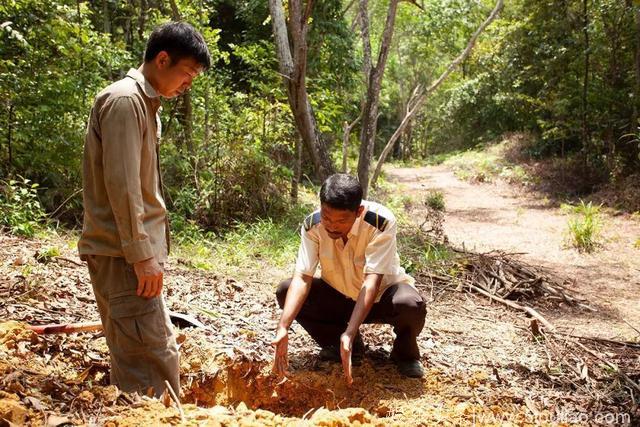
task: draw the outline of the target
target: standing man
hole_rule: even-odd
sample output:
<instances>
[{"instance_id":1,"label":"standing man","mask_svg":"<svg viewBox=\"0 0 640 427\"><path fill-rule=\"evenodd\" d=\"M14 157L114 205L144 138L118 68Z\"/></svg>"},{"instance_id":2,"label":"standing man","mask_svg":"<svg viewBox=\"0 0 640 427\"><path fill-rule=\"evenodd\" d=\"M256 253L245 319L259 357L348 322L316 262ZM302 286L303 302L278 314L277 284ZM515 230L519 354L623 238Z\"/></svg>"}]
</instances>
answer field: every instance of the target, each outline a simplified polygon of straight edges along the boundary
<instances>
[{"instance_id":1,"label":"standing man","mask_svg":"<svg viewBox=\"0 0 640 427\"><path fill-rule=\"evenodd\" d=\"M168 313L162 296L163 266L169 251L169 230L159 167L158 146L161 130L158 112L161 96L168 98L176 97L190 88L193 79L210 65L210 55L203 37L191 25L181 22L171 22L156 28L147 42L143 64L137 69L130 69L125 78L112 84L97 95L90 114L84 148L83 181L84 225L78 247L81 258L87 262L91 280L111 357L111 382L124 391L147 393L151 387L155 396L161 396L167 380L177 394L180 389L178 352Z\"/></svg>"},{"instance_id":2,"label":"standing man","mask_svg":"<svg viewBox=\"0 0 640 427\"><path fill-rule=\"evenodd\" d=\"M386 208L376 203L362 200L362 187L355 177L344 174L334 174L324 182L320 191L321 209L306 217L301 233L301 241L293 278L280 283L276 293L278 302L283 312L272 343L275 347L274 372L280 374L286 371L288 364L288 330L295 318L321 347L320 359L342 361L347 384L352 384L351 363L352 353L365 350L358 333L361 323L381 323L393 325L396 336L391 356L401 374L411 377L422 377L424 373L416 340L424 325L426 313L425 302L413 285L414 281L400 265L396 245L396 222L392 213ZM313 277L319 263L321 268L321 278Z\"/></svg>"}]
</instances>

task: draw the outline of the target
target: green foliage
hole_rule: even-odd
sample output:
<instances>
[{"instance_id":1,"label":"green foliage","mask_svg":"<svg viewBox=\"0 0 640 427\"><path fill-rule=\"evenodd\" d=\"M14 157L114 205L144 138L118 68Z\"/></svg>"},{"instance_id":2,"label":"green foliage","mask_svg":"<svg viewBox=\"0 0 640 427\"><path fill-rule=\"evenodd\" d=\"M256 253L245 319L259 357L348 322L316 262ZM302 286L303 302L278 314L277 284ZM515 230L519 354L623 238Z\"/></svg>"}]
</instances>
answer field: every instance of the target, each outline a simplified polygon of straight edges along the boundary
<instances>
[{"instance_id":1,"label":"green foliage","mask_svg":"<svg viewBox=\"0 0 640 427\"><path fill-rule=\"evenodd\" d=\"M633 20L634 12L632 3L613 0L595 0L588 3L587 17L583 12L583 2L579 0L518 0L507 5L501 15L481 36L472 56L462 67L462 72L452 76L431 99L432 111L414 129L424 153L437 153L468 148L494 140L505 132L526 131L539 135L538 144L532 148L532 154L545 157L579 152L591 166L609 173L612 180L632 173L640 165L638 144L628 136L636 134L637 124L630 120L640 108L635 78L633 74L636 26ZM433 7L447 11L448 1L433 2ZM588 59L589 72L584 100L585 63ZM464 21L456 21L448 33L459 34L457 28ZM589 46L585 38L584 20L588 19Z\"/></svg>"},{"instance_id":2,"label":"green foliage","mask_svg":"<svg viewBox=\"0 0 640 427\"><path fill-rule=\"evenodd\" d=\"M602 226L600 216L601 206L594 206L590 201L587 205L583 200L579 204L575 206L564 204L560 207L564 212L572 214L574 216L568 220L568 226L569 238L572 245L581 251L592 252L598 245L600 237L600 233Z\"/></svg>"},{"instance_id":3,"label":"green foliage","mask_svg":"<svg viewBox=\"0 0 640 427\"><path fill-rule=\"evenodd\" d=\"M13 234L31 237L45 224L45 213L39 201L37 193L39 185L21 177L21 180L16 180L0 181L0 227L8 229Z\"/></svg>"},{"instance_id":4,"label":"green foliage","mask_svg":"<svg viewBox=\"0 0 640 427\"><path fill-rule=\"evenodd\" d=\"M313 205L305 201L292 206L280 215L273 218L261 219L248 223L238 223L230 229L218 235L203 230L193 221L184 221L175 214L171 215L173 238L177 245L175 252L179 258L195 268L235 274L250 270L259 271L268 268L286 268L294 262L299 243L300 225L308 213L313 210ZM303 191L301 195L304 200L311 201L314 197L311 193Z\"/></svg>"},{"instance_id":5,"label":"green foliage","mask_svg":"<svg viewBox=\"0 0 640 427\"><path fill-rule=\"evenodd\" d=\"M417 227L411 227L403 226L398 234L398 246L401 259L401 266L410 274L414 274L431 270L449 265L451 261L455 259L455 254L447 245L433 241L417 230Z\"/></svg>"},{"instance_id":6,"label":"green foliage","mask_svg":"<svg viewBox=\"0 0 640 427\"><path fill-rule=\"evenodd\" d=\"M120 43L113 43L107 35L94 30L90 22L93 13L86 4L66 1L46 2L31 0L9 0L0 7L0 114L0 132L11 146L11 158L7 149L0 152L0 177L7 177L10 169L45 186L50 190L42 196L45 207L51 209L79 188L81 151L86 120L93 96L107 81L104 71L116 68L115 63L130 62L131 58Z\"/></svg>"},{"instance_id":7,"label":"green foliage","mask_svg":"<svg viewBox=\"0 0 640 427\"><path fill-rule=\"evenodd\" d=\"M48 247L40 251L36 255L36 259L37 261L45 264L51 261L56 257L60 256L61 252L59 248L55 246L51 246L53 247Z\"/></svg>"},{"instance_id":8,"label":"green foliage","mask_svg":"<svg viewBox=\"0 0 640 427\"><path fill-rule=\"evenodd\" d=\"M444 195L441 191L433 190L428 193L426 198L425 203L428 207L437 211L445 211L445 204Z\"/></svg>"},{"instance_id":9,"label":"green foliage","mask_svg":"<svg viewBox=\"0 0 640 427\"><path fill-rule=\"evenodd\" d=\"M452 155L444 156L443 164L451 168L459 178L465 180L473 182L492 182L498 179L514 184L528 184L534 182L534 178L530 176L522 166L515 164L507 158L505 154L513 145L516 141L506 138L498 144L490 145L486 147L481 146L475 149L457 153Z\"/></svg>"}]
</instances>

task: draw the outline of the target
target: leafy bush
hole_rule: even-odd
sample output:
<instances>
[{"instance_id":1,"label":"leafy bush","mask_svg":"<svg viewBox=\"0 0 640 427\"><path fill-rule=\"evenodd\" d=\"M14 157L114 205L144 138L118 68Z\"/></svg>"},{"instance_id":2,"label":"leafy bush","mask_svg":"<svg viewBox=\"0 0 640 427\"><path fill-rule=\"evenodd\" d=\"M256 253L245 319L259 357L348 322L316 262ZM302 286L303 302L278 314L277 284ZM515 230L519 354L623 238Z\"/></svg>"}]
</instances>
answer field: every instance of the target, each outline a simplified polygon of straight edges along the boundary
<instances>
[{"instance_id":1,"label":"leafy bush","mask_svg":"<svg viewBox=\"0 0 640 427\"><path fill-rule=\"evenodd\" d=\"M445 211L445 204L444 195L441 191L433 190L429 192L426 198L425 203L429 208L439 211Z\"/></svg>"},{"instance_id":2,"label":"leafy bush","mask_svg":"<svg viewBox=\"0 0 640 427\"><path fill-rule=\"evenodd\" d=\"M586 204L582 200L578 206L562 205L561 209L574 215L568 222L569 237L572 245L581 251L592 252L598 245L602 225L600 215L601 206L593 206L591 202Z\"/></svg>"},{"instance_id":3,"label":"leafy bush","mask_svg":"<svg viewBox=\"0 0 640 427\"><path fill-rule=\"evenodd\" d=\"M13 234L30 237L33 236L42 225L45 218L45 214L38 198L37 192L39 185L25 178L20 177L21 180L0 181L1 185L0 190L0 227L7 229Z\"/></svg>"}]
</instances>

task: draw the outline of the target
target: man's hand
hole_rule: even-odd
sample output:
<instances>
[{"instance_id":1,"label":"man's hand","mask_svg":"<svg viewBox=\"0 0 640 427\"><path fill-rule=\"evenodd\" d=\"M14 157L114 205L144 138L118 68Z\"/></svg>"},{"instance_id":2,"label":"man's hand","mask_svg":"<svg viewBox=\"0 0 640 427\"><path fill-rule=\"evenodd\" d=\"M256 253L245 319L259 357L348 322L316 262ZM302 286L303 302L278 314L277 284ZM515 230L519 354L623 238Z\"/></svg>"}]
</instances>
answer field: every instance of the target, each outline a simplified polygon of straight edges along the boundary
<instances>
[{"instance_id":1,"label":"man's hand","mask_svg":"<svg viewBox=\"0 0 640 427\"><path fill-rule=\"evenodd\" d=\"M163 267L157 262L155 258L151 258L133 264L136 275L138 279L137 295L146 298L150 298L158 296L161 294L163 285Z\"/></svg>"},{"instance_id":2,"label":"man's hand","mask_svg":"<svg viewBox=\"0 0 640 427\"><path fill-rule=\"evenodd\" d=\"M353 383L352 370L352 349L354 337L346 332L341 335L340 342L340 352L344 373L347 385L351 385Z\"/></svg>"},{"instance_id":3,"label":"man's hand","mask_svg":"<svg viewBox=\"0 0 640 427\"><path fill-rule=\"evenodd\" d=\"M280 325L277 329L275 338L271 343L275 348L275 355L273 368L273 372L277 375L285 375L289 367L288 362L288 329Z\"/></svg>"}]
</instances>

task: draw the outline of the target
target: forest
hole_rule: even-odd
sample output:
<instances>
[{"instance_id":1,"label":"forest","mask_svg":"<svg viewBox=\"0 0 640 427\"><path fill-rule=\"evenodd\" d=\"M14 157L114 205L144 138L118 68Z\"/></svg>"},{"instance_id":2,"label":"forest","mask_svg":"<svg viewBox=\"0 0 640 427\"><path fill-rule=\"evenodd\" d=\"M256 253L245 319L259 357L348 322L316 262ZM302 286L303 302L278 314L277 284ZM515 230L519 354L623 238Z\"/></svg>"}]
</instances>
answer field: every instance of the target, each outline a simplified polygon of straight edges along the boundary
<instances>
[{"instance_id":1,"label":"forest","mask_svg":"<svg viewBox=\"0 0 640 427\"><path fill-rule=\"evenodd\" d=\"M640 234L640 1L622 0L2 0L0 8L0 320L0 425L103 425L423 425L544 425L631 425L640 420L640 311L638 303ZM173 248L165 277L167 305L173 312L187 313L199 326L178 330L183 391L160 400L125 393L109 386L109 352L100 331L63 335L39 335L28 326L80 322L98 318L89 277L76 249L83 223L82 160L89 115L97 93L141 65L147 40L155 27L170 21L187 21L204 36L213 65L194 80L189 92L161 102L160 166ZM417 381L380 373L389 354L391 330L383 325L364 325L368 359L355 369L355 389L343 385L341 367L313 364L314 342L296 325L291 338L292 375L282 380L271 373L273 335L279 315L274 287L294 269L302 221L319 206L318 191L324 180L335 172L357 176L366 198L388 206L397 216L399 261L427 302L427 323L419 341L427 376Z\"/></svg>"}]
</instances>

